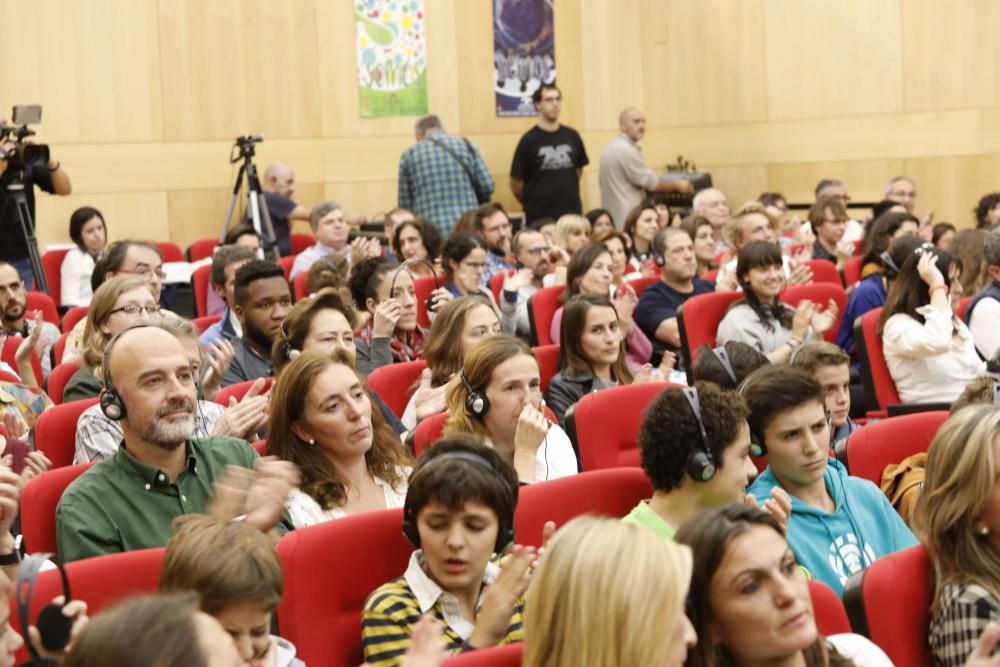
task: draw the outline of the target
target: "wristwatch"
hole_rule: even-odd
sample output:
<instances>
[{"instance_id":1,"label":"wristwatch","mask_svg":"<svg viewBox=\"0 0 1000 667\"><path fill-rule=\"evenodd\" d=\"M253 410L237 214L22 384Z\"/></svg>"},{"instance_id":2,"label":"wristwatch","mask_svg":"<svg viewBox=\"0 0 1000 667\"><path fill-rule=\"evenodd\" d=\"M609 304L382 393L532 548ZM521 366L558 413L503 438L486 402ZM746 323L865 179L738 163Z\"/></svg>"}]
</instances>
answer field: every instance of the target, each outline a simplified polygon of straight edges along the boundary
<instances>
[{"instance_id":1,"label":"wristwatch","mask_svg":"<svg viewBox=\"0 0 1000 667\"><path fill-rule=\"evenodd\" d=\"M8 567L20 563L22 559L21 554L21 549L22 535L19 535L14 538L14 544L12 552L8 554L0 554L0 567Z\"/></svg>"}]
</instances>

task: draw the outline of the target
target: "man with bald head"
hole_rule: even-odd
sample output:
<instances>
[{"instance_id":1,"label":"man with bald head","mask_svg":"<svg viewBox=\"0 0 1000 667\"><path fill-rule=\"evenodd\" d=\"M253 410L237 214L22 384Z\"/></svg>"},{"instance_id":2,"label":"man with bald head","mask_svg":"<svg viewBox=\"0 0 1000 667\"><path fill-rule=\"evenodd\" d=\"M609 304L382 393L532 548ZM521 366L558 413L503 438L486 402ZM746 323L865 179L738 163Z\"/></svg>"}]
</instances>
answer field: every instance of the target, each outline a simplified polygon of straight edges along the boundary
<instances>
[{"instance_id":1,"label":"man with bald head","mask_svg":"<svg viewBox=\"0 0 1000 667\"><path fill-rule=\"evenodd\" d=\"M104 383L100 405L108 418L120 421L124 437L116 453L79 476L64 492L56 511L58 553L63 562L118 552L164 545L172 534L171 521L179 515L206 512L217 486L226 493L226 504L249 523L266 532L277 526L283 532L284 503L289 491L298 483L298 472L291 463L259 458L246 441L225 437L193 438L198 383L182 344L174 335L152 324L134 325L111 340L105 356Z\"/></svg>"},{"instance_id":2,"label":"man with bald head","mask_svg":"<svg viewBox=\"0 0 1000 667\"><path fill-rule=\"evenodd\" d=\"M294 202L292 198L295 184L294 173L288 165L280 163L275 163L267 166L264 173L264 180L261 186L274 230L277 245L282 256L288 256L292 254L292 248L290 238L292 220L309 220L310 209Z\"/></svg>"},{"instance_id":3,"label":"man with bald head","mask_svg":"<svg viewBox=\"0 0 1000 667\"><path fill-rule=\"evenodd\" d=\"M723 229L729 220L731 211L724 193L714 188L707 188L698 192L693 199L692 204L693 213L709 220L712 225L713 233L716 243L716 253L729 249L722 235Z\"/></svg>"},{"instance_id":4,"label":"man with bald head","mask_svg":"<svg viewBox=\"0 0 1000 667\"><path fill-rule=\"evenodd\" d=\"M661 180L644 162L638 142L644 137L646 118L642 111L633 107L628 107L619 114L620 134L612 140L602 154L599 175L603 208L609 211L616 226L621 229L628 212L639 204L649 191L691 193L694 186L687 180Z\"/></svg>"}]
</instances>

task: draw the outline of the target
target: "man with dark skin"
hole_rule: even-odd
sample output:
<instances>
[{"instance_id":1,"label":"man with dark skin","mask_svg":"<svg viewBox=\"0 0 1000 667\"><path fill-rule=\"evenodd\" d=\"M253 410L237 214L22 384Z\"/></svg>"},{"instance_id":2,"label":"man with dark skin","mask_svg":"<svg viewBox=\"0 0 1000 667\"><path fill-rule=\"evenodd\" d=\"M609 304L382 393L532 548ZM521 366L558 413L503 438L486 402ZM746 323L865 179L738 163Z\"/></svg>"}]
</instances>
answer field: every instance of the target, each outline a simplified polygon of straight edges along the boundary
<instances>
[{"instance_id":1,"label":"man with dark skin","mask_svg":"<svg viewBox=\"0 0 1000 667\"><path fill-rule=\"evenodd\" d=\"M280 327L292 304L290 289L281 267L272 262L263 260L250 260L236 272L233 311L240 322L243 332L241 338L233 340L234 358L222 381L223 387L240 382L274 375L271 357L271 348L275 337L280 336Z\"/></svg>"}]
</instances>

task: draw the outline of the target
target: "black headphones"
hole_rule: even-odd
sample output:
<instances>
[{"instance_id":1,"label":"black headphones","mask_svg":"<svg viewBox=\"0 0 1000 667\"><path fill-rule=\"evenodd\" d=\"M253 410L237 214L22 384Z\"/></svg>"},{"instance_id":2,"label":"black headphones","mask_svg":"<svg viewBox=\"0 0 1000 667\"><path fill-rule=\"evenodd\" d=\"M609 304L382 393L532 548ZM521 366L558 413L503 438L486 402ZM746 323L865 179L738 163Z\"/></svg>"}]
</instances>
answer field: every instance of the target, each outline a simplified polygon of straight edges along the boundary
<instances>
[{"instance_id":1,"label":"black headphones","mask_svg":"<svg viewBox=\"0 0 1000 667\"><path fill-rule=\"evenodd\" d=\"M762 433L755 429L753 423L752 414L747 421L750 430L751 442L751 454L755 457L761 457L766 456L767 452L766 444ZM737 393L744 395L746 386L753 374L747 376L737 388Z\"/></svg>"},{"instance_id":2,"label":"black headphones","mask_svg":"<svg viewBox=\"0 0 1000 667\"><path fill-rule=\"evenodd\" d=\"M660 229L655 236L651 245L652 255L655 264L659 267L663 267L665 264L664 248L666 240L666 232Z\"/></svg>"},{"instance_id":3,"label":"black headphones","mask_svg":"<svg viewBox=\"0 0 1000 667\"><path fill-rule=\"evenodd\" d=\"M460 372L460 378L465 387L467 394L465 401L465 408L468 413L477 419L481 419L486 415L490 408L490 402L484 391L474 389L465 377L463 368Z\"/></svg>"},{"instance_id":4,"label":"black headphones","mask_svg":"<svg viewBox=\"0 0 1000 667\"><path fill-rule=\"evenodd\" d=\"M734 386L738 385L738 380L724 345L713 348L708 348L718 361L732 382Z\"/></svg>"},{"instance_id":5,"label":"black headphones","mask_svg":"<svg viewBox=\"0 0 1000 667\"><path fill-rule=\"evenodd\" d=\"M716 472L716 465L710 449L706 430L701 415L697 389L693 387L684 387L682 392L695 418L699 432L699 440L701 448L691 452L685 461L685 468L689 476L697 482L706 482L712 479Z\"/></svg>"},{"instance_id":6,"label":"black headphones","mask_svg":"<svg viewBox=\"0 0 1000 667\"><path fill-rule=\"evenodd\" d=\"M42 568L54 555L50 553L39 553L28 557L21 563L15 583L15 592L20 628L26 639L25 644L35 665L48 667L58 665L56 661L44 658L39 655L34 645L27 637L27 630L29 626L29 609L33 594L36 580ZM51 603L42 608L34 625L38 628L43 647L50 651L63 651L69 642L73 621L62 614L62 606ZM68 577L63 565L57 561L52 560L60 572L64 605L73 600Z\"/></svg>"},{"instance_id":7,"label":"black headphones","mask_svg":"<svg viewBox=\"0 0 1000 667\"><path fill-rule=\"evenodd\" d=\"M504 479L503 475L485 458L471 451L450 451L441 454L427 461L421 469L421 473L429 467L437 466L441 461L458 460L465 461L484 469L500 478ZM514 543L515 538L513 509L516 504L516 489L508 489L512 500L507 504L510 509L510 514L498 517L499 524L497 538L494 548L494 553L501 554L507 546ZM402 529L403 533L414 547L420 548L421 542L414 509L410 504L410 494L408 494L404 503Z\"/></svg>"},{"instance_id":8,"label":"black headphones","mask_svg":"<svg viewBox=\"0 0 1000 667\"><path fill-rule=\"evenodd\" d=\"M407 268L415 264L423 264L430 268L435 284L435 291L441 287L434 265L425 259L407 259L394 272L390 285L389 298L393 298L394 288L399 275L405 270L413 278L412 274ZM428 313L435 312L436 305L433 293L425 301L425 306Z\"/></svg>"},{"instance_id":9,"label":"black headphones","mask_svg":"<svg viewBox=\"0 0 1000 667\"><path fill-rule=\"evenodd\" d=\"M112 349L120 337L127 332L135 329L148 327L156 325L145 323L137 323L122 331L112 337L105 348L102 366L103 382L103 390L99 399L99 403L101 410L106 417L113 421L119 421L127 415L127 408L120 394L115 387L111 376L110 361Z\"/></svg>"},{"instance_id":10,"label":"black headphones","mask_svg":"<svg viewBox=\"0 0 1000 667\"><path fill-rule=\"evenodd\" d=\"M292 347L284 327L285 319L283 319L279 326L279 331L285 344L286 355L290 361L298 357L301 353L301 351L293 347Z\"/></svg>"}]
</instances>

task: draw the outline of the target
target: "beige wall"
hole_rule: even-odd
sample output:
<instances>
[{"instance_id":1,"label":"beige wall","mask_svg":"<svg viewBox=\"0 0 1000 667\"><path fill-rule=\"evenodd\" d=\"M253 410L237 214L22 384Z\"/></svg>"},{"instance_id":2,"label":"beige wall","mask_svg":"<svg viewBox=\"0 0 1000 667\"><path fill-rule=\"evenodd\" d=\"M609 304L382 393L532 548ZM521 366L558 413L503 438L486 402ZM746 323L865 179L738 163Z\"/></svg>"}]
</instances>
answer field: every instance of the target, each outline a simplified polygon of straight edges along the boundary
<instances>
[{"instance_id":1,"label":"beige wall","mask_svg":"<svg viewBox=\"0 0 1000 667\"><path fill-rule=\"evenodd\" d=\"M843 177L855 200L877 200L886 179L901 172L913 175L919 183L918 212L933 208L938 217L968 226L979 194L1000 189L1000 43L992 33L1000 18L1000 3L984 0L760 0L556 0L556 58L564 97L564 121L582 131L593 163L584 173L585 205L599 206L596 163L605 144L615 134L617 112L628 103L644 107L650 122L643 152L657 169L681 154L710 170L735 204L767 190L781 190L793 201L808 201L819 177ZM73 196L38 198L40 242L66 242L69 214L77 205L94 204L105 212L114 238L132 235L181 243L218 234L234 171L226 161L233 136L247 132L265 133L258 164L281 159L295 167L302 204L333 197L351 210L373 215L395 205L397 157L412 141L412 118L360 119L354 76L353 2L346 0L38 0L6 6L0 59L9 65L0 84L0 109L21 102L41 102L45 108L42 134L73 178ZM426 0L429 103L450 130L467 135L480 146L498 183L498 198L512 206L506 175L517 138L533 121L495 118L491 88L491 0Z\"/></svg>"}]
</instances>

